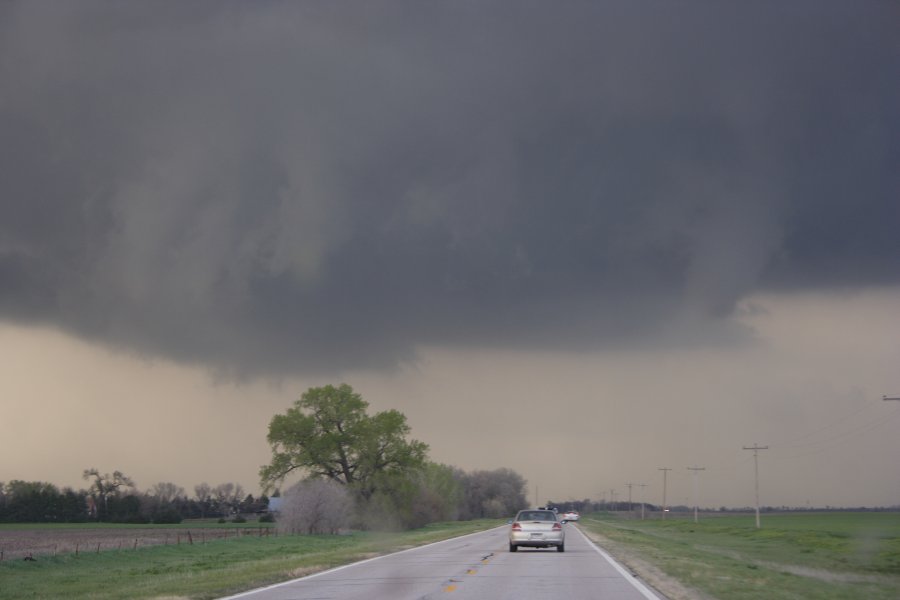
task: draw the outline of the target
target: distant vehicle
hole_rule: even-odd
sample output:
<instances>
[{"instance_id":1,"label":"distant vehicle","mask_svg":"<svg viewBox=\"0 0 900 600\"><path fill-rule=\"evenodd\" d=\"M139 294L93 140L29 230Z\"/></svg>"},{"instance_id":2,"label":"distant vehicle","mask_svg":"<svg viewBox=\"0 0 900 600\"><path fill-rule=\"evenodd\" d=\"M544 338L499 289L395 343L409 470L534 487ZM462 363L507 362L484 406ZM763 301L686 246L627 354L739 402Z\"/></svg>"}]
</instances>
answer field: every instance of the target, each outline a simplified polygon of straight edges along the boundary
<instances>
[{"instance_id":1,"label":"distant vehicle","mask_svg":"<svg viewBox=\"0 0 900 600\"><path fill-rule=\"evenodd\" d=\"M551 510L529 509L520 511L511 524L509 532L509 552L516 552L521 547L546 548L554 545L558 552L565 552L564 542L565 534L556 513Z\"/></svg>"},{"instance_id":2,"label":"distant vehicle","mask_svg":"<svg viewBox=\"0 0 900 600\"><path fill-rule=\"evenodd\" d=\"M565 521L577 521L581 518L577 511L570 511L565 513L564 512L562 519Z\"/></svg>"}]
</instances>

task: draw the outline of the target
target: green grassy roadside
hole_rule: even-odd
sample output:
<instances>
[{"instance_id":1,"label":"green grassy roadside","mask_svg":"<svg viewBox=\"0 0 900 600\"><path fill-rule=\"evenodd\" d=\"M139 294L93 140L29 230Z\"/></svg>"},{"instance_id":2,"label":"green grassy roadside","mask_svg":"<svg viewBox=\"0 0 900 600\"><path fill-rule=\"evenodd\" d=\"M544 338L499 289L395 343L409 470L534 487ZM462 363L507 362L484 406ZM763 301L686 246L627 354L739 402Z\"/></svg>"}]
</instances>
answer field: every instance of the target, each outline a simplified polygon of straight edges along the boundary
<instances>
[{"instance_id":1,"label":"green grassy roadside","mask_svg":"<svg viewBox=\"0 0 900 600\"><path fill-rule=\"evenodd\" d=\"M787 600L813 598L827 600L895 600L900 597L900 513L811 513L802 514L764 515L762 529L756 530L753 517L739 516L706 517L695 524L692 519L676 518L640 521L604 514L588 515L579 522L583 529L600 536L607 550L639 574L650 565L691 589L682 597L710 597L725 600Z\"/></svg>"},{"instance_id":2,"label":"green grassy roadside","mask_svg":"<svg viewBox=\"0 0 900 600\"><path fill-rule=\"evenodd\" d=\"M494 519L465 522L436 523L414 531L395 533L378 533L362 532L338 536L310 536L248 537L214 541L205 544L149 547L132 551L114 550L93 554L47 556L35 561L0 561L0 600L29 598L106 599L155 598L159 597L200 599L215 598L266 585L384 553L486 529L503 523Z\"/></svg>"}]
</instances>

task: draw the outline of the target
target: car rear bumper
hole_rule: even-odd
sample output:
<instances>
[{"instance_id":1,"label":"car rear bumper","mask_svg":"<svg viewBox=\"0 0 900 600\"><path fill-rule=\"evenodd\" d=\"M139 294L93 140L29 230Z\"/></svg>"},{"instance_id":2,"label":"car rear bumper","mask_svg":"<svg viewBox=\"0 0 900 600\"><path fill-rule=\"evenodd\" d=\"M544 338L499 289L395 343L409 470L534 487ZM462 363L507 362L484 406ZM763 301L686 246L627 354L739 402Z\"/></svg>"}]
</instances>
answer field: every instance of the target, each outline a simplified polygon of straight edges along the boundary
<instances>
[{"instance_id":1,"label":"car rear bumper","mask_svg":"<svg viewBox=\"0 0 900 600\"><path fill-rule=\"evenodd\" d=\"M564 543L564 532L542 532L540 537L535 536L528 532L514 532L509 535L509 543L512 545L526 547L537 547L558 546Z\"/></svg>"}]
</instances>

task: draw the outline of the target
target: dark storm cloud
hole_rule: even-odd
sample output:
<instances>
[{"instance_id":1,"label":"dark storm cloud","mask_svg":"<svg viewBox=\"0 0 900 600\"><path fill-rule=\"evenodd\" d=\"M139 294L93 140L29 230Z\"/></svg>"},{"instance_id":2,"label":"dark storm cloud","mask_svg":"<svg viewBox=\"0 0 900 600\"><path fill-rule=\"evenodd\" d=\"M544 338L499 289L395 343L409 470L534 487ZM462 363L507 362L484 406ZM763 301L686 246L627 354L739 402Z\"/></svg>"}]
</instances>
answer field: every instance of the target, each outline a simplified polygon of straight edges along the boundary
<instances>
[{"instance_id":1,"label":"dark storm cloud","mask_svg":"<svg viewBox=\"0 0 900 600\"><path fill-rule=\"evenodd\" d=\"M477 344L570 347L653 336L687 314L703 323L728 321L737 300L756 290L896 284L900 276L898 165L897 8L893 2L629 3L416 2L6 3L0 7L0 318L53 324L90 339L239 373L280 373L396 364L418 344Z\"/></svg>"}]
</instances>

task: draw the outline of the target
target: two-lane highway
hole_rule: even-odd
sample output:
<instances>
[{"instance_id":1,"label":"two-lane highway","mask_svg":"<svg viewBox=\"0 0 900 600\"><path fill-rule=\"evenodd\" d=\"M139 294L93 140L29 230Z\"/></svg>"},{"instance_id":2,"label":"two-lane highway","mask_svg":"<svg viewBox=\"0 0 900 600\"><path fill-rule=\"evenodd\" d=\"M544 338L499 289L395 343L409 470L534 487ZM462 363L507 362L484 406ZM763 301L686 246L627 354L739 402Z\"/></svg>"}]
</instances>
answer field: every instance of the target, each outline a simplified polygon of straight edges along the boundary
<instances>
[{"instance_id":1,"label":"two-lane highway","mask_svg":"<svg viewBox=\"0 0 900 600\"><path fill-rule=\"evenodd\" d=\"M566 551L562 554L553 549L521 549L515 553L508 552L507 527L481 532L348 565L299 579L229 597L244 600L418 600L427 599L458 600L480 599L501 600L586 600L599 598L614 600L644 600L661 598L607 558L573 524L566 525Z\"/></svg>"}]
</instances>

